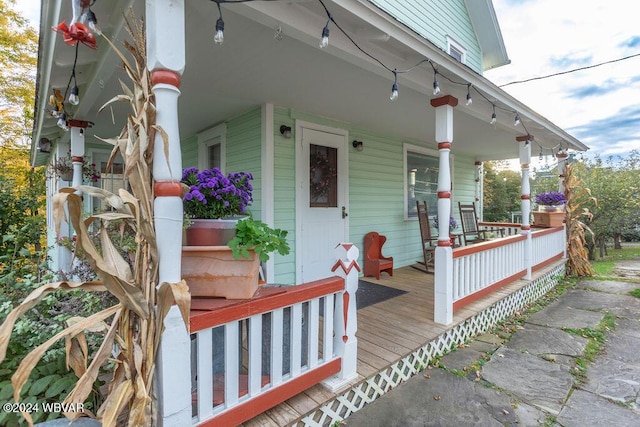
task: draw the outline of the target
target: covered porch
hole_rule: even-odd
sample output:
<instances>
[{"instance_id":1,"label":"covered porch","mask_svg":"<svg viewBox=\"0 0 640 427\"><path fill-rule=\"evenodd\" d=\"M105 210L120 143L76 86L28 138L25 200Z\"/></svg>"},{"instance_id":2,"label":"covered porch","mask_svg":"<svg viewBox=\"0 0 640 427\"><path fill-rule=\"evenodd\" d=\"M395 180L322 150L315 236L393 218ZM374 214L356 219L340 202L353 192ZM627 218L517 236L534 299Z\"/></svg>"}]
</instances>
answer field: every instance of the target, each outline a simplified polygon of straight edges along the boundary
<instances>
[{"instance_id":1,"label":"covered porch","mask_svg":"<svg viewBox=\"0 0 640 427\"><path fill-rule=\"evenodd\" d=\"M211 367L211 324L223 326L213 344L220 351L220 340L226 340L221 351L238 362L226 366L226 372L219 374L217 383L210 378L192 381L193 425L240 424L247 426L325 426L341 420L373 401L421 370L436 358L494 327L497 323L540 297L555 285L564 272L564 227L534 229L531 234L535 249L530 276L526 277L526 271L503 280L493 272L498 263L491 260L491 252L502 247L502 259L519 256L512 245L525 237L516 235L481 244L453 249L455 259L459 260L454 288L465 289L465 277L473 276L477 284L487 277L495 277L494 282L467 294L456 290L452 323L445 325L434 322L437 303L434 276L410 265L396 270L392 276L383 274L380 279L360 277L362 281L405 292L362 308L354 298L342 299L353 281L355 270L345 276L345 288L341 285L338 277L288 288L278 298L289 302L272 310L256 311L258 305L268 306L269 294L278 290L266 286L256 300L232 303L197 301L191 313L192 333L197 331L197 341L204 340L203 363L198 359L195 371L192 358L192 375L198 376L199 368L208 374L221 368ZM228 318L229 309L216 310L215 304L233 306L238 318ZM464 260L471 252L482 258L482 262ZM355 356L354 372L349 373L349 361ZM347 334L344 347L338 346L343 334ZM265 330L263 322L267 319L280 319L269 323ZM348 309L340 306L340 301L347 301ZM293 295L301 287L298 298ZM238 349L229 353L230 346ZM258 328L252 326L257 319ZM301 385L303 391L295 392Z\"/></svg>"}]
</instances>

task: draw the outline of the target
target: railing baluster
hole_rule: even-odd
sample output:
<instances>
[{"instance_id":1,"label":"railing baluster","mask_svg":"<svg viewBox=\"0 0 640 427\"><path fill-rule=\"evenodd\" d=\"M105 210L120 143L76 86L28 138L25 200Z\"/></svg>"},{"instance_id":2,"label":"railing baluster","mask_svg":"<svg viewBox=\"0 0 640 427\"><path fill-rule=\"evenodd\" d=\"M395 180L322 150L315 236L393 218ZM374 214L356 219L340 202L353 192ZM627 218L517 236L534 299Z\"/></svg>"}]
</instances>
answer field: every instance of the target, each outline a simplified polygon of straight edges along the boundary
<instances>
[{"instance_id":1,"label":"railing baluster","mask_svg":"<svg viewBox=\"0 0 640 427\"><path fill-rule=\"evenodd\" d=\"M213 377L212 356L213 344L212 329L207 329L202 331L197 332L196 336L197 368L196 372L197 378L197 408L199 420L205 419L211 416L213 412Z\"/></svg>"},{"instance_id":2,"label":"railing baluster","mask_svg":"<svg viewBox=\"0 0 640 427\"><path fill-rule=\"evenodd\" d=\"M319 343L318 345L319 335L319 299L315 298L309 302L309 313L307 321L308 329L308 365L310 369L318 366L318 351Z\"/></svg>"},{"instance_id":3,"label":"railing baluster","mask_svg":"<svg viewBox=\"0 0 640 427\"><path fill-rule=\"evenodd\" d=\"M263 375L262 370L262 314L253 315L249 320L248 337L248 343L249 365L248 372L249 376L248 385L249 396L253 397L259 393L262 387L261 380Z\"/></svg>"},{"instance_id":4,"label":"railing baluster","mask_svg":"<svg viewBox=\"0 0 640 427\"><path fill-rule=\"evenodd\" d=\"M335 293L324 297L323 322L323 352L322 357L325 362L333 358L333 345L334 303Z\"/></svg>"},{"instance_id":5,"label":"railing baluster","mask_svg":"<svg viewBox=\"0 0 640 427\"><path fill-rule=\"evenodd\" d=\"M282 383L283 346L283 308L272 311L272 316L271 322L272 334L271 359L271 366L270 368L272 385L276 385Z\"/></svg>"},{"instance_id":6,"label":"railing baluster","mask_svg":"<svg viewBox=\"0 0 640 427\"><path fill-rule=\"evenodd\" d=\"M302 310L302 304L299 303L292 306L291 315L291 335L290 333L291 341L291 365L290 372L292 376L296 376L300 374L301 370L301 362L302 354L301 350L302 336L302 325L303 321Z\"/></svg>"},{"instance_id":7,"label":"railing baluster","mask_svg":"<svg viewBox=\"0 0 640 427\"><path fill-rule=\"evenodd\" d=\"M238 348L239 330L240 321L233 321L225 324L225 376L224 380L225 384L225 407L229 407L234 405L238 402L239 396L239 372L241 355Z\"/></svg>"}]
</instances>

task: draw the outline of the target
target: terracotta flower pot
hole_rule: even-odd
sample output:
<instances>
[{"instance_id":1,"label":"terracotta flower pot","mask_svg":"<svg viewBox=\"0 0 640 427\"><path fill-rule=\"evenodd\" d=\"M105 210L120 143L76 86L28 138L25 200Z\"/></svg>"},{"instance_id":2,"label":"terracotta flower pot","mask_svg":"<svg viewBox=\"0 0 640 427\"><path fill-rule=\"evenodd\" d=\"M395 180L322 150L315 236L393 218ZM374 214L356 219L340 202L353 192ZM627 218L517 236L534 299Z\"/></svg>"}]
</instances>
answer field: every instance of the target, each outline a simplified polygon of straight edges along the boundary
<instances>
[{"instance_id":1,"label":"terracotta flower pot","mask_svg":"<svg viewBox=\"0 0 640 427\"><path fill-rule=\"evenodd\" d=\"M238 219L193 219L191 224L186 230L186 246L222 246L227 245L229 241L235 237L235 230Z\"/></svg>"},{"instance_id":2,"label":"terracotta flower pot","mask_svg":"<svg viewBox=\"0 0 640 427\"><path fill-rule=\"evenodd\" d=\"M534 224L538 226L547 227L553 227L562 226L565 218L565 213L561 211L551 212L539 212L533 211L534 219Z\"/></svg>"},{"instance_id":3,"label":"terracotta flower pot","mask_svg":"<svg viewBox=\"0 0 640 427\"><path fill-rule=\"evenodd\" d=\"M234 259L231 249L227 246L182 246L182 276L185 280L193 297L223 297L229 299L247 299L252 298L259 286L259 269L260 265L259 258L254 251L250 251L250 258L244 258Z\"/></svg>"}]
</instances>

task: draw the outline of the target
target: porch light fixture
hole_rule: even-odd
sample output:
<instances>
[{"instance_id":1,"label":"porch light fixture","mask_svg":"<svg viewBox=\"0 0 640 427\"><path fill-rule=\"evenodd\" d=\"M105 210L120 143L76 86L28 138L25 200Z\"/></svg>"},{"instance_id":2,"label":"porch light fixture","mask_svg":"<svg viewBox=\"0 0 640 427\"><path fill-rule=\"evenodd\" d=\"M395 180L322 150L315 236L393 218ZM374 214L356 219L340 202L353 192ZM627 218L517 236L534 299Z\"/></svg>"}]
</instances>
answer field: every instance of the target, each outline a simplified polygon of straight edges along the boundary
<instances>
[{"instance_id":1,"label":"porch light fixture","mask_svg":"<svg viewBox=\"0 0 640 427\"><path fill-rule=\"evenodd\" d=\"M363 143L364 142L355 140L352 142L352 146L353 146L355 150L360 152L363 151L364 147L363 148Z\"/></svg>"},{"instance_id":2,"label":"porch light fixture","mask_svg":"<svg viewBox=\"0 0 640 427\"><path fill-rule=\"evenodd\" d=\"M329 36L330 32L329 27L329 23L331 19L331 17L329 14L329 20L328 18L327 22L322 31L322 35L321 40L319 46L320 48L324 48L328 46L329 40Z\"/></svg>"},{"instance_id":3,"label":"porch light fixture","mask_svg":"<svg viewBox=\"0 0 640 427\"><path fill-rule=\"evenodd\" d=\"M433 95L437 95L441 92L437 78L438 71L436 70L434 70L434 74L433 91Z\"/></svg>"},{"instance_id":4,"label":"porch light fixture","mask_svg":"<svg viewBox=\"0 0 640 427\"><path fill-rule=\"evenodd\" d=\"M290 126L282 125L280 127L280 132L284 138L289 139L291 138L292 134L292 129Z\"/></svg>"},{"instance_id":5,"label":"porch light fixture","mask_svg":"<svg viewBox=\"0 0 640 427\"><path fill-rule=\"evenodd\" d=\"M214 43L218 45L223 43L224 41L224 22L222 18L222 14L220 4L221 3L216 1L219 12L219 18L217 19L215 29L216 29L216 33L214 37Z\"/></svg>"},{"instance_id":6,"label":"porch light fixture","mask_svg":"<svg viewBox=\"0 0 640 427\"><path fill-rule=\"evenodd\" d=\"M395 101L398 97L399 96L398 92L397 77L397 70L394 69L393 73L394 75L394 82L392 86L392 90L390 98L391 101Z\"/></svg>"},{"instance_id":7,"label":"porch light fixture","mask_svg":"<svg viewBox=\"0 0 640 427\"><path fill-rule=\"evenodd\" d=\"M518 126L521 122L521 120L519 114L516 112L514 124L514 126Z\"/></svg>"},{"instance_id":8,"label":"porch light fixture","mask_svg":"<svg viewBox=\"0 0 640 427\"><path fill-rule=\"evenodd\" d=\"M497 121L497 117L495 109L495 105L493 105L493 111L490 122L491 125L495 125Z\"/></svg>"},{"instance_id":9,"label":"porch light fixture","mask_svg":"<svg viewBox=\"0 0 640 427\"><path fill-rule=\"evenodd\" d=\"M51 141L47 138L43 137L39 139L38 146L38 150L42 153L50 153L51 145Z\"/></svg>"},{"instance_id":10,"label":"porch light fixture","mask_svg":"<svg viewBox=\"0 0 640 427\"><path fill-rule=\"evenodd\" d=\"M472 104L473 100L471 96L470 90L471 86L471 84L468 84L467 86L468 92L467 90L466 101L466 106L470 106Z\"/></svg>"}]
</instances>

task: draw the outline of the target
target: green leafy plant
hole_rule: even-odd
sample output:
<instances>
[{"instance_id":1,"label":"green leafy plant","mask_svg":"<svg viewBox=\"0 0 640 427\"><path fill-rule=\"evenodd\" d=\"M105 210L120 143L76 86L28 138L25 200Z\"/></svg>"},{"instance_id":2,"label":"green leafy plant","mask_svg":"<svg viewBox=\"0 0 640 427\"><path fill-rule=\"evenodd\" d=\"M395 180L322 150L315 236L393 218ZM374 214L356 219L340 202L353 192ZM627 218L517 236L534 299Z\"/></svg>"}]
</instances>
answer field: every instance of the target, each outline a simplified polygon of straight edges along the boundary
<instances>
[{"instance_id":1,"label":"green leafy plant","mask_svg":"<svg viewBox=\"0 0 640 427\"><path fill-rule=\"evenodd\" d=\"M249 250L253 249L259 257L261 262L266 262L269 258L269 254L276 251L281 255L288 255L290 248L286 240L287 230L275 229L271 228L266 224L261 221L248 218L237 222L236 228L236 235L228 244L232 251L235 258L238 259L240 255L248 259L249 255Z\"/></svg>"}]
</instances>

